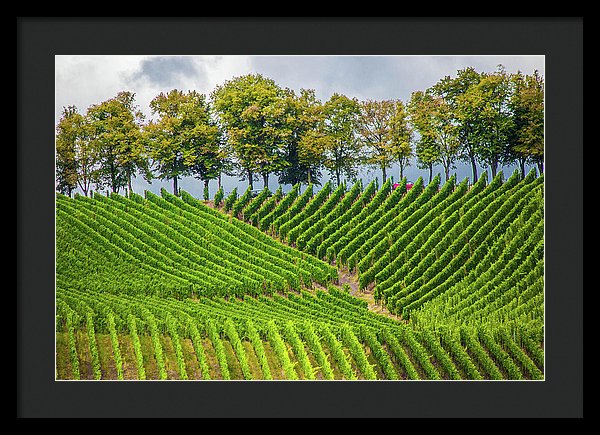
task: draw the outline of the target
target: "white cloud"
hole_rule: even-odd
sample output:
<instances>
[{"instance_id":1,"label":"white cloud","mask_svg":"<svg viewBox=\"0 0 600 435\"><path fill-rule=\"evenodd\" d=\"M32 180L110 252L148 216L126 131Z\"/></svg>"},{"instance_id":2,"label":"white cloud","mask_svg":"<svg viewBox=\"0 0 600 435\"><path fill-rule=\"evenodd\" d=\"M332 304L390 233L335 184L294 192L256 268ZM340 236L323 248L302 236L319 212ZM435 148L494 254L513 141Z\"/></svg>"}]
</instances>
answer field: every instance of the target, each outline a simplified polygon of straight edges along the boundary
<instances>
[{"instance_id":1,"label":"white cloud","mask_svg":"<svg viewBox=\"0 0 600 435\"><path fill-rule=\"evenodd\" d=\"M480 71L493 71L500 62L510 73L519 70L529 74L536 69L544 76L544 56L302 56L159 56L125 55L94 56L76 55L70 56L55 56L55 119L58 123L64 106L75 105L83 113L90 106L114 97L120 91L126 90L136 93L136 104L150 118L149 102L161 92L167 92L175 88L186 91L193 89L208 96L215 87L234 77L250 73L260 73L275 80L279 85L297 90L301 88L315 89L318 97L324 100L336 92L361 99L409 98L412 91L425 89L446 75L455 75L458 70L470 65Z\"/></svg>"},{"instance_id":2,"label":"white cloud","mask_svg":"<svg viewBox=\"0 0 600 435\"><path fill-rule=\"evenodd\" d=\"M149 103L157 94L177 88L186 91L193 89L207 95L219 84L236 76L251 72L251 62L249 56L158 56L124 55L90 56L82 55L62 56L55 56L55 123L59 122L64 106L75 105L82 114L91 106L116 96L119 91L129 91L136 94L136 102L141 110L150 118Z\"/></svg>"},{"instance_id":3,"label":"white cloud","mask_svg":"<svg viewBox=\"0 0 600 435\"><path fill-rule=\"evenodd\" d=\"M55 115L56 123L60 118L64 107L75 104L81 113L85 112L89 106L99 103L115 96L119 91L126 90L123 86L123 80L121 74L136 68L143 56L55 56Z\"/></svg>"}]
</instances>

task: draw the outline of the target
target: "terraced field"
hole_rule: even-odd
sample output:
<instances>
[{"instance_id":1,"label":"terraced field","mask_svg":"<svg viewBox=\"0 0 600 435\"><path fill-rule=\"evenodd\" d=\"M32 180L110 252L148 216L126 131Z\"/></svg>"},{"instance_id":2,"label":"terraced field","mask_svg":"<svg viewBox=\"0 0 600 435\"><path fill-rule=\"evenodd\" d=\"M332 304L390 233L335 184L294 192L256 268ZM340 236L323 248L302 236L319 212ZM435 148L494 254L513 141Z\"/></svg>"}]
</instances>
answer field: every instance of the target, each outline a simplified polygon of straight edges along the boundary
<instances>
[{"instance_id":1,"label":"terraced field","mask_svg":"<svg viewBox=\"0 0 600 435\"><path fill-rule=\"evenodd\" d=\"M522 180L516 173L504 181L501 173L489 182L485 176L473 185L452 178L441 186L439 176L426 186L420 178L408 192L403 185L393 190L390 182L333 186L327 184L315 193L314 186L294 186L287 194L265 190L253 198L249 190L215 198L214 208L184 191L177 197L163 190L160 196L153 193L69 198L56 195L56 296L57 300L56 379L114 379L417 380L459 380L544 379L543 178L531 173ZM350 277L356 288L344 284L340 277Z\"/></svg>"}]
</instances>

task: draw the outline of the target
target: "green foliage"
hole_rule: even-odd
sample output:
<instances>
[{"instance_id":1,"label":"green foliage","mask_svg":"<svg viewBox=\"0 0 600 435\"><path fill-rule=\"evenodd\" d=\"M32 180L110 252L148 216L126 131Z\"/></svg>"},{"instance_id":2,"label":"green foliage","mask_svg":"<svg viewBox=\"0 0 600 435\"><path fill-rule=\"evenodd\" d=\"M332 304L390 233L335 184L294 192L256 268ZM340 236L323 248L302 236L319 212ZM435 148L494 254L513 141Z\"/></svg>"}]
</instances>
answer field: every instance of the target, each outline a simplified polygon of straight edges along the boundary
<instances>
[{"instance_id":1,"label":"green foliage","mask_svg":"<svg viewBox=\"0 0 600 435\"><path fill-rule=\"evenodd\" d=\"M76 344L74 321L75 314L70 308L66 313L65 317L66 321L66 325L68 345L68 349L70 358L72 375L73 379L80 380L79 359Z\"/></svg>"},{"instance_id":2,"label":"green foliage","mask_svg":"<svg viewBox=\"0 0 600 435\"><path fill-rule=\"evenodd\" d=\"M492 358L497 358L510 379L517 377L509 374L511 365L522 368L524 378L539 379L541 372L531 349L540 349L540 344L530 347L538 335L522 327L513 331L507 328L486 329L479 327L461 328L461 334L446 328L413 330L413 326L370 312L362 301L340 290L293 293L282 295L236 298L200 297L195 300L153 296L149 297L70 288L61 284L57 292L59 319L68 319L74 337L89 324L84 318L93 316L93 325L106 325L107 330L117 331L118 341L128 333L133 344L136 361L120 362L142 366L144 357L137 349L137 333L149 332L155 348L154 357L158 370L157 379L167 379L161 342L166 339L172 341L180 379L191 378L183 358L181 345L184 338L191 338L202 380L211 378L206 352L210 349L220 368L217 379L232 378L223 341L228 339L240 363L244 380L251 376L243 340L249 340L261 365L262 379L273 379L265 350L265 340L270 342L271 348L284 370L281 374L287 379L304 378L311 379L320 373L324 379L357 379L352 366L356 365L360 378L410 379L436 379L446 377L453 379L478 379L502 376ZM375 371L366 357L370 352L381 371ZM309 351L317 364L313 366L309 357ZM62 320L56 326L67 329ZM497 356L489 357L487 349ZM118 358L114 351L115 366ZM208 343L201 335L208 336Z\"/></svg>"},{"instance_id":3,"label":"green foliage","mask_svg":"<svg viewBox=\"0 0 600 435\"><path fill-rule=\"evenodd\" d=\"M285 168L288 164L282 157L278 145L285 141L290 132L285 126L286 113L284 101L284 91L274 81L259 74L248 74L248 75L236 77L216 87L211 94L214 109L227 134L229 145L241 168L240 175L249 179L249 187L253 188L253 177L254 173L268 174Z\"/></svg>"},{"instance_id":4,"label":"green foliage","mask_svg":"<svg viewBox=\"0 0 600 435\"><path fill-rule=\"evenodd\" d=\"M113 192L118 192L120 188L129 187L131 191L131 178L140 170L147 179L151 178L148 156L142 131L144 116L134 103L135 94L128 92L119 92L117 96L103 102L89 107L86 116L88 126L89 140L96 151L99 159L99 165L94 182L98 189L108 188Z\"/></svg>"},{"instance_id":5,"label":"green foliage","mask_svg":"<svg viewBox=\"0 0 600 435\"><path fill-rule=\"evenodd\" d=\"M238 198L238 194L237 187L235 187L231 192L225 199L224 203L224 207L225 211L229 211L232 209L233 205L237 200Z\"/></svg>"},{"instance_id":6,"label":"green foliage","mask_svg":"<svg viewBox=\"0 0 600 435\"><path fill-rule=\"evenodd\" d=\"M70 106L63 109L62 117L56 127L56 159L55 170L56 174L57 192L70 196L79 185L86 195L90 185L94 181L96 167L99 157L88 141L84 116L79 113L76 106Z\"/></svg>"},{"instance_id":7,"label":"green foliage","mask_svg":"<svg viewBox=\"0 0 600 435\"><path fill-rule=\"evenodd\" d=\"M198 329L192 317L188 316L187 318L189 334L192 342L203 380L210 380L209 366L202 342L202 338Z\"/></svg>"},{"instance_id":8,"label":"green foliage","mask_svg":"<svg viewBox=\"0 0 600 435\"><path fill-rule=\"evenodd\" d=\"M264 343L268 341L284 372L275 377L323 379L543 379L544 375L544 241L543 178L532 171L524 179L517 170L505 181L501 172L488 185L486 174L471 186L452 177L442 185L440 174L427 185L420 178L411 190L391 189L389 180L379 188L373 181L362 192L362 184L326 186L314 195L312 185L299 195L299 186L284 196L280 187L271 197L266 189L257 197L236 194L229 205L254 226L208 206L186 192L137 195L56 196L56 239L57 330L65 331L66 345L56 352L69 352L71 372L61 375L75 379L82 377L76 339L87 333L93 378L102 377L94 338L97 331L109 332L117 378L122 379L124 366L136 365L139 379L148 377L139 337L147 333L152 340L158 380L168 378L161 341L171 339L180 379L211 376L206 345L219 364L218 379L253 378L245 345L252 344L264 379L273 379ZM402 318L372 313L366 300L349 295L349 285L337 286L337 268L313 257L310 252L330 254L338 266L353 265L358 271L359 288L374 292L375 301ZM191 339L200 370L192 375L183 356L183 339ZM261 231L262 222L294 242L301 251L276 241ZM223 339L230 341L242 374L229 370ZM120 348L129 338L133 346L132 361ZM313 281L327 288L312 288Z\"/></svg>"},{"instance_id":9,"label":"green foliage","mask_svg":"<svg viewBox=\"0 0 600 435\"><path fill-rule=\"evenodd\" d=\"M224 191L222 185L217 191L215 194L214 199L214 203L215 207L219 208L221 205L223 201L224 197Z\"/></svg>"},{"instance_id":10,"label":"green foliage","mask_svg":"<svg viewBox=\"0 0 600 435\"><path fill-rule=\"evenodd\" d=\"M340 185L342 175L351 180L356 179L357 169L363 158L362 144L355 139L354 134L360 110L359 100L349 98L342 94L334 93L327 102L325 102L323 108L326 120L324 131L326 139L322 144L323 148L323 164L335 178L336 186Z\"/></svg>"},{"instance_id":11,"label":"green foliage","mask_svg":"<svg viewBox=\"0 0 600 435\"><path fill-rule=\"evenodd\" d=\"M138 379L142 380L146 380L146 374L143 355L140 341L137 330L136 320L135 316L131 313L129 313L127 318L130 335L132 339L135 354L136 358L136 363L138 374Z\"/></svg>"},{"instance_id":12,"label":"green foliage","mask_svg":"<svg viewBox=\"0 0 600 435\"><path fill-rule=\"evenodd\" d=\"M368 361L362 344L352 330L349 325L343 325L340 329L342 339L345 345L348 349L363 376L368 380L372 380L376 379L376 375L372 366Z\"/></svg>"},{"instance_id":13,"label":"green foliage","mask_svg":"<svg viewBox=\"0 0 600 435\"><path fill-rule=\"evenodd\" d=\"M394 334L390 328L383 328L382 333L383 339L392 352L398 364L406 374L407 378L413 380L418 380L420 377L417 370L414 366L406 351L402 346L398 337Z\"/></svg>"},{"instance_id":14,"label":"green foliage","mask_svg":"<svg viewBox=\"0 0 600 435\"><path fill-rule=\"evenodd\" d=\"M304 379L311 380L315 380L315 370L311 364L305 349L305 344L297 333L296 328L293 322L289 321L283 325L283 333L287 342L291 345L292 350L301 367L304 374Z\"/></svg>"},{"instance_id":15,"label":"green foliage","mask_svg":"<svg viewBox=\"0 0 600 435\"><path fill-rule=\"evenodd\" d=\"M319 179L321 175L322 159L322 151L312 139L320 131L325 120L321 102L316 98L314 90L301 89L298 96L292 89L285 89L283 103L285 115L285 121L281 124L287 131L282 151L284 158L288 165L280 171L278 180L280 184L320 184Z\"/></svg>"},{"instance_id":16,"label":"green foliage","mask_svg":"<svg viewBox=\"0 0 600 435\"><path fill-rule=\"evenodd\" d=\"M116 327L113 312L109 312L107 318L110 337L115 364L117 372L117 378L121 380L123 379L123 366Z\"/></svg>"},{"instance_id":17,"label":"green foliage","mask_svg":"<svg viewBox=\"0 0 600 435\"><path fill-rule=\"evenodd\" d=\"M247 322L246 329L248 337L253 346L255 352L259 361L261 368L264 380L273 380L272 376L268 361L262 340L252 320L250 318Z\"/></svg>"},{"instance_id":18,"label":"green foliage","mask_svg":"<svg viewBox=\"0 0 600 435\"><path fill-rule=\"evenodd\" d=\"M266 186L259 194L248 202L246 206L243 207L242 211L242 215L244 219L251 222L256 223L256 220L253 219L253 216L263 204L271 194L270 190Z\"/></svg>"},{"instance_id":19,"label":"green foliage","mask_svg":"<svg viewBox=\"0 0 600 435\"><path fill-rule=\"evenodd\" d=\"M387 181L387 168L397 161L404 167L412 154L411 144L413 133L407 122L407 117L403 103L399 100L383 100L379 101L367 100L360 103L360 112L357 122L357 129L360 139L364 144L366 149L365 158L365 163L370 166L374 166L382 171L383 182Z\"/></svg>"},{"instance_id":20,"label":"green foliage","mask_svg":"<svg viewBox=\"0 0 600 435\"><path fill-rule=\"evenodd\" d=\"M157 364L158 372L158 378L161 380L167 380L167 375L163 352L162 345L160 341L160 333L157 326L156 321L153 315L145 307L142 312L150 333L154 351L154 356Z\"/></svg>"},{"instance_id":21,"label":"green foliage","mask_svg":"<svg viewBox=\"0 0 600 435\"><path fill-rule=\"evenodd\" d=\"M475 357L479 367L481 367L481 371L487 375L490 378L494 380L499 380L503 379L502 373L500 371L478 340L476 330L475 332L463 326L460 330L460 336L462 341L466 347Z\"/></svg>"},{"instance_id":22,"label":"green foliage","mask_svg":"<svg viewBox=\"0 0 600 435\"><path fill-rule=\"evenodd\" d=\"M234 203L231 208L231 213L233 217L240 217L240 214L244 208L251 202L252 198L252 190L250 185L246 190Z\"/></svg>"},{"instance_id":23,"label":"green foliage","mask_svg":"<svg viewBox=\"0 0 600 435\"><path fill-rule=\"evenodd\" d=\"M386 379L393 380L398 380L398 375L388 354L382 346L373 330L363 325L361 325L359 332L360 335L370 349L382 370Z\"/></svg>"},{"instance_id":24,"label":"green foliage","mask_svg":"<svg viewBox=\"0 0 600 435\"><path fill-rule=\"evenodd\" d=\"M249 366L245 350L243 346L235 324L230 319L226 319L224 323L224 331L228 338L234 350L240 364L244 378L244 379L248 380L252 380L252 375Z\"/></svg>"},{"instance_id":25,"label":"green foliage","mask_svg":"<svg viewBox=\"0 0 600 435\"><path fill-rule=\"evenodd\" d=\"M320 329L323 339L326 343L332 354L334 360L335 360L345 379L352 380L356 380L357 376L352 368L344 351L341 343L326 324L322 324Z\"/></svg>"},{"instance_id":26,"label":"green foliage","mask_svg":"<svg viewBox=\"0 0 600 435\"><path fill-rule=\"evenodd\" d=\"M97 347L95 330L94 325L94 316L93 312L89 311L86 314L86 330L87 328L89 347L91 356L93 376L96 381L102 378L100 362Z\"/></svg>"},{"instance_id":27,"label":"green foliage","mask_svg":"<svg viewBox=\"0 0 600 435\"><path fill-rule=\"evenodd\" d=\"M208 184L205 184L203 191L203 198L206 202L207 201L210 199L209 186Z\"/></svg>"},{"instance_id":28,"label":"green foliage","mask_svg":"<svg viewBox=\"0 0 600 435\"><path fill-rule=\"evenodd\" d=\"M322 373L325 380L330 380L334 379L333 371L330 363L323 349L321 341L316 332L312 322L305 321L300 324L301 333L305 342L316 359L320 372Z\"/></svg>"},{"instance_id":29,"label":"green foliage","mask_svg":"<svg viewBox=\"0 0 600 435\"><path fill-rule=\"evenodd\" d=\"M167 312L166 319L167 330L171 340L171 342L175 351L179 376L180 380L184 380L188 379L184 357L180 337L178 331L179 327L175 318Z\"/></svg>"},{"instance_id":30,"label":"green foliage","mask_svg":"<svg viewBox=\"0 0 600 435\"><path fill-rule=\"evenodd\" d=\"M147 122L135 102L135 94L124 90L108 100L90 106L84 115L74 105L66 107L56 127L56 190L69 196L79 187L86 197L92 186L117 192L122 188L132 189L132 178L141 175L148 181L155 177L173 180L173 193L177 193L177 180L183 177L192 176L206 183L222 174L239 175L253 186L254 179L261 175L266 183L270 174L278 174L280 184L320 184L321 170L328 170L338 187L343 179L354 180L361 166L374 166L382 169L384 181L391 163L399 163L401 179L413 156L417 158L417 166L429 170L431 180L434 165L442 164L447 181L457 160L469 163L473 169L473 180L477 181L477 165L490 168L494 177L500 165L518 163L524 176L526 163L538 165L538 171L543 172L544 142L544 79L538 72L509 74L500 64L494 72L478 72L471 66L458 71L454 77L445 76L427 89L414 90L409 101L383 99L360 101L336 92L324 103L317 99L314 89L302 89L297 93L260 74L251 74L235 77L215 87L208 97L195 91L184 92L176 89L155 96L148 106L155 117ZM419 133L415 143L414 132Z\"/></svg>"},{"instance_id":31,"label":"green foliage","mask_svg":"<svg viewBox=\"0 0 600 435\"><path fill-rule=\"evenodd\" d=\"M267 323L267 337L272 346L277 357L283 368L286 380L297 380L298 376L291 361L286 344L280 334L277 324L272 320Z\"/></svg>"},{"instance_id":32,"label":"green foliage","mask_svg":"<svg viewBox=\"0 0 600 435\"><path fill-rule=\"evenodd\" d=\"M528 162L543 163L544 151L544 80L536 70L532 75L525 75L520 72L510 76L512 91L510 95L508 104L512 114L511 130L508 134L511 146L507 157L509 160L516 159L523 163Z\"/></svg>"},{"instance_id":33,"label":"green foliage","mask_svg":"<svg viewBox=\"0 0 600 435\"><path fill-rule=\"evenodd\" d=\"M227 360L223 343L222 343L220 335L214 320L210 318L206 320L206 330L209 338L216 353L217 360L220 368L221 375L224 380L228 380L231 379L229 368Z\"/></svg>"},{"instance_id":34,"label":"green foliage","mask_svg":"<svg viewBox=\"0 0 600 435\"><path fill-rule=\"evenodd\" d=\"M220 164L224 157L218 148L219 129L210 118L208 103L205 96L194 91L185 92L174 89L167 93L161 93L151 101L150 106L152 113L160 116L156 121L152 120L144 128L145 138L150 158L154 164L160 179L176 179L181 177L193 175L203 180L209 180L218 176Z\"/></svg>"},{"instance_id":35,"label":"green foliage","mask_svg":"<svg viewBox=\"0 0 600 435\"><path fill-rule=\"evenodd\" d=\"M169 295L183 297L200 294L208 295L259 294L299 287L300 279L308 283L313 280L323 283L329 282L337 276L335 269L323 262L308 257L271 239L255 228L219 213L182 191L183 200L163 190L164 199L148 192L144 201L118 195L108 198L98 194L92 199L76 199L60 198L57 202L57 225L59 253L57 260L58 275L82 286L117 291L126 284L128 292L135 293ZM87 268L93 268L94 272L82 273Z\"/></svg>"}]
</instances>

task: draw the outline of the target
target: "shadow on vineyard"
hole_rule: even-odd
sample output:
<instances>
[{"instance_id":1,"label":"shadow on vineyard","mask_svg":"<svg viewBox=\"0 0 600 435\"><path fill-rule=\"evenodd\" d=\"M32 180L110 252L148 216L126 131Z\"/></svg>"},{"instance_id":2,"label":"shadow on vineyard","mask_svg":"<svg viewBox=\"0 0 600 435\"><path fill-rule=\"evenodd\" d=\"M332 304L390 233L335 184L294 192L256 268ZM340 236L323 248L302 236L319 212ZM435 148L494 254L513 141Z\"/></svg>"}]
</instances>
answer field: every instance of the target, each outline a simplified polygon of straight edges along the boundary
<instances>
[{"instance_id":1,"label":"shadow on vineyard","mask_svg":"<svg viewBox=\"0 0 600 435\"><path fill-rule=\"evenodd\" d=\"M212 201L203 201L182 190L177 196L167 192L123 195L56 196L56 379L271 380L462 380L544 379L544 263L543 176L532 171L522 178L517 171L505 180L502 172L489 181L485 173L474 185L451 177L442 184L438 174L427 186L420 177L409 190L404 179L394 188L389 180L384 183L325 184L322 188L294 186L287 194L275 191L217 193Z\"/></svg>"}]
</instances>

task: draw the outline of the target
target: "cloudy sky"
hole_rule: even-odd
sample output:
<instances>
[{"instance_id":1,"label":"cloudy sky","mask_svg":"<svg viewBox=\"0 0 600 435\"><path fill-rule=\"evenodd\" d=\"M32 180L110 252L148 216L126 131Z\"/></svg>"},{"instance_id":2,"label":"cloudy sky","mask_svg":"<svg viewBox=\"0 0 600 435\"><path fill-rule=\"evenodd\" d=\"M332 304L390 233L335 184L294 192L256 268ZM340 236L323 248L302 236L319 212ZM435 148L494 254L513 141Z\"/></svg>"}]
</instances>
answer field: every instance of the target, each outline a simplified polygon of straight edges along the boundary
<instances>
[{"instance_id":1,"label":"cloudy sky","mask_svg":"<svg viewBox=\"0 0 600 435\"><path fill-rule=\"evenodd\" d=\"M493 72L500 63L510 72L520 71L530 75L535 69L544 77L544 56L276 56L143 56L117 55L103 56L61 55L55 57L55 121L59 123L64 106L75 105L82 114L91 106L116 96L121 90L135 93L137 104L150 120L149 102L159 93L177 89L184 91L193 90L208 95L215 87L234 77L251 73L259 73L274 80L278 85L298 91L302 88L314 89L320 101L325 101L335 92L360 99L399 99L408 101L412 92L428 88L446 75L455 76L458 70L470 66L481 72ZM139 176L133 184L134 191L140 192L147 189L157 193L161 187L171 188L171 182L155 180L149 185ZM191 178L181 180L180 187L197 196L202 196L201 182ZM224 177L223 181L226 192L239 185L238 190L247 188L247 182L241 182L235 177ZM404 174L413 181L421 175L427 180L427 171L418 169L414 163ZM471 175L469 167L459 163L453 173L457 174L459 180ZM366 182L381 176L380 171L366 170L359 175ZM271 176L269 186L273 191L277 186L276 176ZM399 167L395 166L387 171L397 179ZM515 167L503 168L505 175L510 175ZM434 168L434 173L443 171L442 166ZM216 189L215 182L211 186L211 197ZM262 188L262 182L257 182L254 187ZM286 191L291 186L283 186Z\"/></svg>"}]
</instances>

